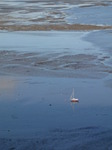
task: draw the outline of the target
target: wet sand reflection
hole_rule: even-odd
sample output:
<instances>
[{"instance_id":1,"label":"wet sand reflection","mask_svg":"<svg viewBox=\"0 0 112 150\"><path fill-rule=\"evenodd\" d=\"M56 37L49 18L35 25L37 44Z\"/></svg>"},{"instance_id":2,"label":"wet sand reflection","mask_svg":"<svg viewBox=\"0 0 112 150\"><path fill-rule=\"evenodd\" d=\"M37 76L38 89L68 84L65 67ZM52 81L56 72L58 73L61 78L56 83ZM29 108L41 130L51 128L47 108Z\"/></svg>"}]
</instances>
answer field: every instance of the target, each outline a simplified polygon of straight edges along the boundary
<instances>
[{"instance_id":1,"label":"wet sand reflection","mask_svg":"<svg viewBox=\"0 0 112 150\"><path fill-rule=\"evenodd\" d=\"M14 95L17 85L17 82L15 80L14 81L12 77L4 76L5 77L1 76L0 79L0 94L1 96L0 101L3 97L7 97L7 99L8 99Z\"/></svg>"}]
</instances>

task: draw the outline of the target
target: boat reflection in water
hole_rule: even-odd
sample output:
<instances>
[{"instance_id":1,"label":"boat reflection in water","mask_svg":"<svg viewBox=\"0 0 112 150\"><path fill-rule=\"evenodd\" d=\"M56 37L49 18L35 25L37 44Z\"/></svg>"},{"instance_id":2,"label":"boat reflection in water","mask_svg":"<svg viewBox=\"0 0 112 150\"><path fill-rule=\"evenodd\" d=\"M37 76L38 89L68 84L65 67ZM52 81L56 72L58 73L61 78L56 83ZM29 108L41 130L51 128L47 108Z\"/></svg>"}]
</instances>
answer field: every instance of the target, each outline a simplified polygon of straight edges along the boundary
<instances>
[{"instance_id":1,"label":"boat reflection in water","mask_svg":"<svg viewBox=\"0 0 112 150\"><path fill-rule=\"evenodd\" d=\"M74 110L74 106L75 108L76 103L79 103L79 99L75 98L74 95L74 87L72 93L72 94L70 98L71 105L73 112Z\"/></svg>"}]
</instances>

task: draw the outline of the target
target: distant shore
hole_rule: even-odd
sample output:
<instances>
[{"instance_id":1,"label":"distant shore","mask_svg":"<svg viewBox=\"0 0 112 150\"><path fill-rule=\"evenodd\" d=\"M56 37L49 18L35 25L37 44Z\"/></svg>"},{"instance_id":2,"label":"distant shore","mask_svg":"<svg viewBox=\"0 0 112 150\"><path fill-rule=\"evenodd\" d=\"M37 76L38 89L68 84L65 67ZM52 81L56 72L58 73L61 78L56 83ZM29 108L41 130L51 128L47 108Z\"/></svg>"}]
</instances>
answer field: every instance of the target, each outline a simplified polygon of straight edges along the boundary
<instances>
[{"instance_id":1,"label":"distant shore","mask_svg":"<svg viewBox=\"0 0 112 150\"><path fill-rule=\"evenodd\" d=\"M93 30L99 30L108 29L112 29L112 26L108 26L92 25L76 24L71 24L73 25L69 24L64 24L60 25L56 24L58 25L2 25L0 26L0 30L19 31L48 31L52 30L63 31L69 31L76 30L74 31L78 30L82 30L86 31L84 30L90 30L88 31Z\"/></svg>"},{"instance_id":2,"label":"distant shore","mask_svg":"<svg viewBox=\"0 0 112 150\"><path fill-rule=\"evenodd\" d=\"M112 6L111 2L107 0L106 2L102 1L103 0L95 1L90 1L92 0L87 1L83 0L77 1L69 0L71 1L65 0L58 1L52 0L44 0L40 1L36 0L36 1L25 0L21 1L17 0L11 1L6 1L4 0L4 2L0 2L0 30L17 31L46 31L55 30L60 31L85 30L97 30L108 29L112 29L112 22L111 18L112 18L111 12Z\"/></svg>"}]
</instances>

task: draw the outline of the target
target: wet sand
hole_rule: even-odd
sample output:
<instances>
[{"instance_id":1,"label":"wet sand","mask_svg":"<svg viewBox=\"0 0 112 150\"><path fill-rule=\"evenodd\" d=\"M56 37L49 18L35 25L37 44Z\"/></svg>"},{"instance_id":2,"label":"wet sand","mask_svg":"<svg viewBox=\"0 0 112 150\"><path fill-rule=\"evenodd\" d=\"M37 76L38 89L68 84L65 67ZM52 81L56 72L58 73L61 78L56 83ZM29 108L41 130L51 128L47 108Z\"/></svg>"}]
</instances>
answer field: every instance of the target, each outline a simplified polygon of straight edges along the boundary
<instances>
[{"instance_id":1,"label":"wet sand","mask_svg":"<svg viewBox=\"0 0 112 150\"><path fill-rule=\"evenodd\" d=\"M92 2L91 0L87 1L82 0L78 1L69 1L65 0L57 1L24 1L15 0L12 2L13 1L8 1L0 2L0 30L5 30L18 31L23 30L21 31L45 30L43 31L50 30L93 30L112 29L111 13L111 9L112 5L111 1L107 1L105 2L101 0Z\"/></svg>"},{"instance_id":2,"label":"wet sand","mask_svg":"<svg viewBox=\"0 0 112 150\"><path fill-rule=\"evenodd\" d=\"M61 130L61 129L50 132L52 133L46 137L40 137L32 139L13 139L9 138L5 139L3 137L0 141L0 144L3 144L4 142L4 146L2 146L2 149L7 149L7 147L14 150L15 149L21 149L21 146L23 150L27 149L29 150L32 149L58 149L56 150L60 149L60 147L64 148L66 150L70 149L70 150L74 149L77 150L82 149L80 150L86 149L90 149L94 150L95 149L97 150L102 149L100 150L111 149L112 147L112 132L111 130L107 130L101 129L97 127L90 127L86 128L82 128L73 130ZM87 141L88 137L90 139Z\"/></svg>"},{"instance_id":3,"label":"wet sand","mask_svg":"<svg viewBox=\"0 0 112 150\"><path fill-rule=\"evenodd\" d=\"M9 33L5 32L1 32L2 37L1 42L0 60L1 64L0 63L1 68L0 73L3 74L27 75L34 76L48 76L65 77L88 78L102 78L112 73L112 69L111 65L112 61L110 53L110 48L108 48L110 42L111 40L111 34L109 38L110 31L106 31L86 32L82 31L78 32L54 32L56 31L49 32L44 32L14 32ZM102 39L102 43L97 45L96 34L97 37ZM107 48L103 41L107 42ZM6 39L6 43L4 43L4 39ZM104 50L100 50L103 46ZM101 34L105 34L102 37ZM44 45L41 44L43 41ZM94 36L95 39L93 43ZM11 40L8 38L11 37Z\"/></svg>"},{"instance_id":4,"label":"wet sand","mask_svg":"<svg viewBox=\"0 0 112 150\"><path fill-rule=\"evenodd\" d=\"M44 55L44 54L33 53L29 53L23 54L5 51L1 51L1 53L0 54L2 58L0 59L1 63L0 65L1 67L1 71L0 69L1 74L6 74L13 75L13 74L17 75L21 75L40 76L51 76L64 77L87 78L102 78L106 76L110 73L112 73L112 68L109 66L103 63L102 62L111 58L108 56L103 56L99 58L96 56L84 54L69 55L60 53L56 54L49 54L45 56Z\"/></svg>"}]
</instances>

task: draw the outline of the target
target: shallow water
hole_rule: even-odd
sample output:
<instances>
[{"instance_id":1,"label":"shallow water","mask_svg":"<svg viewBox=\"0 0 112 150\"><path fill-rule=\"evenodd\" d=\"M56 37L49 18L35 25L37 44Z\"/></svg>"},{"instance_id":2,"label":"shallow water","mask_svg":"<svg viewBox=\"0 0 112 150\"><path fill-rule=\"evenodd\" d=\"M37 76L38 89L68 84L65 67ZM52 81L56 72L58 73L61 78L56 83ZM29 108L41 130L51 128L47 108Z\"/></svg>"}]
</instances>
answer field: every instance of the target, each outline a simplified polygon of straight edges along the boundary
<instances>
[{"instance_id":1,"label":"shallow water","mask_svg":"<svg viewBox=\"0 0 112 150\"><path fill-rule=\"evenodd\" d=\"M74 129L78 128L91 126L96 127L101 127L109 129L111 128L112 120L111 121L112 107L112 103L111 98L112 94L111 92L111 88L105 87L103 82L100 80L77 79L63 78L26 77L11 77L5 76L0 78L0 116L1 120L0 129L0 137L24 137L28 136L32 137L36 137L36 135L41 135L52 130L59 129ZM73 87L75 90L75 97L79 98L79 103L70 103L70 97Z\"/></svg>"},{"instance_id":2,"label":"shallow water","mask_svg":"<svg viewBox=\"0 0 112 150\"><path fill-rule=\"evenodd\" d=\"M111 14L112 6L105 7L103 6L104 7L98 6L94 6L96 7L85 7L81 8L83 7L78 8L76 7L75 9L75 7L67 11L68 15L67 13L68 16L66 18L67 21L72 24L87 24L102 25L112 25L112 21L111 16L112 18Z\"/></svg>"},{"instance_id":3,"label":"shallow water","mask_svg":"<svg viewBox=\"0 0 112 150\"><path fill-rule=\"evenodd\" d=\"M47 53L70 52L79 53L83 51L85 51L85 49L90 49L88 48L94 49L90 43L83 40L82 41L82 37L86 36L89 32L77 32L68 32L54 31L48 32L50 31L38 31L16 32L9 32L1 31L0 34L0 50L7 50L25 52L32 52ZM77 51L75 50L77 47ZM82 44L79 44L80 43Z\"/></svg>"}]
</instances>

